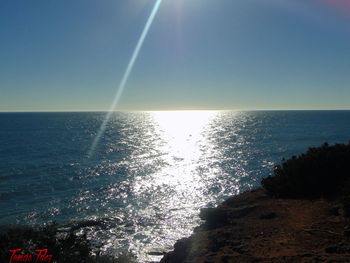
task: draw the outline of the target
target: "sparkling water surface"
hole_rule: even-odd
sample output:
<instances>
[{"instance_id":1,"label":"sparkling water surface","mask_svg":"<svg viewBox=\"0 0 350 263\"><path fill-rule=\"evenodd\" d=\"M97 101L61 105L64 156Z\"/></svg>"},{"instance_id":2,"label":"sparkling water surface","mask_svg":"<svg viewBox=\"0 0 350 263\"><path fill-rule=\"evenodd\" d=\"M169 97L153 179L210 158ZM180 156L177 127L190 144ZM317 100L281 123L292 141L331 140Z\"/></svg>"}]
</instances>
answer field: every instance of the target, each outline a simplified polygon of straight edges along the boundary
<instances>
[{"instance_id":1,"label":"sparkling water surface","mask_svg":"<svg viewBox=\"0 0 350 263\"><path fill-rule=\"evenodd\" d=\"M104 223L104 227L90 227L83 229L93 245L102 249L103 253L114 255L127 252L134 254L139 261L159 260L158 256L153 256L148 253L167 251L171 249L176 240L190 235L194 227L200 223L198 215L200 208L214 206L229 196L259 186L261 179L270 174L274 165L285 158L301 153L311 146L317 146L326 141L330 143L347 143L350 139L350 111L284 111L256 112L208 111L163 112L117 112L113 115L101 140L92 156L87 155L106 113L0 113L0 224L41 224L54 221L64 224L76 220L93 219Z\"/></svg>"}]
</instances>

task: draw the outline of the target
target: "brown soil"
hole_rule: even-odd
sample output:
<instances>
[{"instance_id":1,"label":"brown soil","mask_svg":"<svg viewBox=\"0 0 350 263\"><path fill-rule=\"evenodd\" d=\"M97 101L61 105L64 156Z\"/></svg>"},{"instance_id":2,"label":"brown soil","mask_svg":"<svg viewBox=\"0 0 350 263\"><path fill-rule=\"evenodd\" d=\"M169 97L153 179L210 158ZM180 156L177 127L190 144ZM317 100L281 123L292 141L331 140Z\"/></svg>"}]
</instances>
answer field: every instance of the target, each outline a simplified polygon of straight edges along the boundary
<instances>
[{"instance_id":1,"label":"brown soil","mask_svg":"<svg viewBox=\"0 0 350 263\"><path fill-rule=\"evenodd\" d=\"M201 210L201 216L206 222L196 229L191 237L178 241L175 245L175 250L165 255L161 262L256 262L350 262L350 231L346 229L348 221L343 217L341 206L332 201L320 200L275 199L268 196L262 189L256 191L244 193L238 196L230 198L217 208L211 209L205 209Z\"/></svg>"}]
</instances>

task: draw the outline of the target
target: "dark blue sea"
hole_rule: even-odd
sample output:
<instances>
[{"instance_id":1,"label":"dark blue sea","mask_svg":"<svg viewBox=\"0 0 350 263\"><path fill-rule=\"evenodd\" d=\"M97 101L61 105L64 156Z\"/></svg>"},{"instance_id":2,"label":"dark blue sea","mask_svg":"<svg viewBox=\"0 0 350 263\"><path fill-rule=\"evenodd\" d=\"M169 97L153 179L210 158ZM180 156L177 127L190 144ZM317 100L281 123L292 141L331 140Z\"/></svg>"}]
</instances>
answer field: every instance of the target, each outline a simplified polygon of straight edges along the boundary
<instances>
[{"instance_id":1,"label":"dark blue sea","mask_svg":"<svg viewBox=\"0 0 350 263\"><path fill-rule=\"evenodd\" d=\"M200 221L198 215L200 208L216 205L231 195L258 187L262 178L271 174L275 165L285 158L302 153L310 146L318 146L323 143L347 143L350 139L350 111L269 111L263 112L199 111L163 112L117 112L113 114L95 148L91 149L105 116L104 112L90 113L0 113L0 224L43 224L54 221L64 224L74 221L91 219L105 222L107 227L103 229L91 227L84 230L91 242L102 249L107 254L117 255L126 251L135 254L139 261L156 260L149 252L170 250L176 240L189 235Z\"/></svg>"}]
</instances>

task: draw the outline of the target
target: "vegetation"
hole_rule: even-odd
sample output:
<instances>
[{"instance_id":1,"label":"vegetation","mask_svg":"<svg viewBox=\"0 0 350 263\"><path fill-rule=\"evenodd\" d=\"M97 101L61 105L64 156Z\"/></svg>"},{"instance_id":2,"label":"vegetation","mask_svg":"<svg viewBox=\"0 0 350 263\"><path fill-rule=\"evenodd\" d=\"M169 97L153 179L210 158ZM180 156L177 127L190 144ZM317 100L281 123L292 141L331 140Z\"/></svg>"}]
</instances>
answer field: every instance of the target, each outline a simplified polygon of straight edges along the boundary
<instances>
[{"instance_id":1,"label":"vegetation","mask_svg":"<svg viewBox=\"0 0 350 263\"><path fill-rule=\"evenodd\" d=\"M128 263L135 262L134 258L130 255L123 255L117 258L113 258L108 256L92 255L89 242L85 236L78 236L73 233L75 232L65 232L66 236L62 239L57 237L59 232L59 225L55 223L39 228L24 226L3 227L0 232L0 262L9 262L10 254L9 250L21 248L24 253L34 255L36 254L35 250L47 248L49 249L49 254L53 255L53 262L76 263L74 262L97 263Z\"/></svg>"},{"instance_id":2,"label":"vegetation","mask_svg":"<svg viewBox=\"0 0 350 263\"><path fill-rule=\"evenodd\" d=\"M309 148L307 152L298 156L293 156L291 159L283 160L282 164L275 167L274 176L266 178L262 180L262 185L272 196L284 198L317 198L321 197L328 198L334 198L338 199L343 203L346 213L350 216L350 144L338 144L330 146L326 143L321 146L314 148Z\"/></svg>"}]
</instances>

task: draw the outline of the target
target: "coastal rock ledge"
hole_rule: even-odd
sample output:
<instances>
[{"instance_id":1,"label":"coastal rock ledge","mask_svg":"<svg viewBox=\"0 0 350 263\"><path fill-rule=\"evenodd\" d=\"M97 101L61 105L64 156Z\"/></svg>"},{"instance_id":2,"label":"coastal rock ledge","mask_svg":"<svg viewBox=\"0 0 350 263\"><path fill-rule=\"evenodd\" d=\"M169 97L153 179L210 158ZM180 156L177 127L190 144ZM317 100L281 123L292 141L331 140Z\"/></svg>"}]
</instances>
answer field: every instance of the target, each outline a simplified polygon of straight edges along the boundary
<instances>
[{"instance_id":1,"label":"coastal rock ledge","mask_svg":"<svg viewBox=\"0 0 350 263\"><path fill-rule=\"evenodd\" d=\"M343 215L343 208L338 202L321 199L310 200L304 199L284 199L272 198L262 188L254 191L244 193L230 198L216 208L206 209L201 209L200 216L204 221L202 225L196 228L191 236L177 241L174 247L174 251L169 252L162 258L161 263L202 262L350 262L350 238L349 219Z\"/></svg>"}]
</instances>

